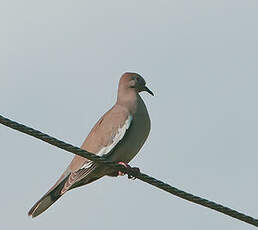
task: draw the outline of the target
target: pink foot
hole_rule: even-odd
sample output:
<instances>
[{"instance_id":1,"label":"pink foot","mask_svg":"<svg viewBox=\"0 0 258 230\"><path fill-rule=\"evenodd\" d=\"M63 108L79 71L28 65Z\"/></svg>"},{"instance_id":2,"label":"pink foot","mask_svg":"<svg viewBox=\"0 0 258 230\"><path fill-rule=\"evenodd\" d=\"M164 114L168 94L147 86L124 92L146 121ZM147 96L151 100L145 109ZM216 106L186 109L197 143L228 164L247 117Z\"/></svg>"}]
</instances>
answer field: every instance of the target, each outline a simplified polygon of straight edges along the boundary
<instances>
[{"instance_id":1,"label":"pink foot","mask_svg":"<svg viewBox=\"0 0 258 230\"><path fill-rule=\"evenodd\" d=\"M118 162L118 164L122 165L127 168L130 167L127 163L123 162ZM126 174L120 171L118 171L118 176L123 176Z\"/></svg>"},{"instance_id":2,"label":"pink foot","mask_svg":"<svg viewBox=\"0 0 258 230\"><path fill-rule=\"evenodd\" d=\"M122 165L127 168L131 170L132 171L137 172L135 173L140 173L140 169L136 167L132 167L128 164L124 162L118 162L118 164ZM123 176L126 174L120 171L118 171L118 176ZM128 175L128 179L132 179L135 180L136 178L130 175Z\"/></svg>"}]
</instances>

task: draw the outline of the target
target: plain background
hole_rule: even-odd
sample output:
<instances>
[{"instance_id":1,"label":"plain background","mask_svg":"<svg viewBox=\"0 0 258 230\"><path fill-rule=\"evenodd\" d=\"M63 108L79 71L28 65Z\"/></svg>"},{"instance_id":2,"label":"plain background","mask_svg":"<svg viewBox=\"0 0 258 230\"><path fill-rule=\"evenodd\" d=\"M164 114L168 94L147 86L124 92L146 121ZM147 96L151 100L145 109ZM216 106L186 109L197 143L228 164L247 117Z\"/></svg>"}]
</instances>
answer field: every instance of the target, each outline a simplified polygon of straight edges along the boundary
<instances>
[{"instance_id":1,"label":"plain background","mask_svg":"<svg viewBox=\"0 0 258 230\"><path fill-rule=\"evenodd\" d=\"M72 1L64 0L26 1L10 0L1 2L0 13L0 114L40 130L75 145L79 146L100 116L115 103L118 79L124 71L140 72L155 93L155 97L142 93L152 119L152 129L148 140L131 165L140 167L142 171L181 189L220 203L258 218L258 167L258 110L257 105L258 67L257 63L258 55L258 2L254 0L226 0L207 1L203 0L137 1ZM1 179L0 202L0 229L34 229L41 230L57 228L64 229L155 229L159 228L184 229L223 229L246 230L254 227L211 210L191 203L157 189L138 180L132 182L126 178L104 178L88 186L69 192L45 213L33 220L27 216L27 211L42 196L61 174L72 158L72 154L0 125Z\"/></svg>"}]
</instances>

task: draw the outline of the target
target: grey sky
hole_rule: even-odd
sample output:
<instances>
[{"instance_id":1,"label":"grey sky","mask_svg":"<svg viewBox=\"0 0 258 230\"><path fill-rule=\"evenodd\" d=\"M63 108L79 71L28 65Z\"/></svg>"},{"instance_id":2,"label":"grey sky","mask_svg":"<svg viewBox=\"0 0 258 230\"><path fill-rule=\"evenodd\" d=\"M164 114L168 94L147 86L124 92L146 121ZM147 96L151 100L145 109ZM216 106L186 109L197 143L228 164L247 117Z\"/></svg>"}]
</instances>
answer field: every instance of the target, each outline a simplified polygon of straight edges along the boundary
<instances>
[{"instance_id":1,"label":"grey sky","mask_svg":"<svg viewBox=\"0 0 258 230\"><path fill-rule=\"evenodd\" d=\"M254 0L178 1L69 1L65 0L25 1L12 0L1 2L0 66L0 114L28 125L73 144L79 146L97 119L115 102L117 85L120 75L127 70L141 73L156 96L142 95L151 115L152 127L150 137L141 151L131 164L140 167L142 171L189 192L218 202L258 218L257 196L258 192L258 141L258 109L257 105L258 91L258 50L257 39L258 3ZM33 220L27 216L27 211L48 189L56 180L70 161L73 155L0 125L1 155L0 229L43 229L58 227L65 229L147 229L167 228L180 229L256 229L247 224L172 196L140 181L129 181L126 177L116 178L104 178L88 186L69 192L45 213Z\"/></svg>"}]
</instances>

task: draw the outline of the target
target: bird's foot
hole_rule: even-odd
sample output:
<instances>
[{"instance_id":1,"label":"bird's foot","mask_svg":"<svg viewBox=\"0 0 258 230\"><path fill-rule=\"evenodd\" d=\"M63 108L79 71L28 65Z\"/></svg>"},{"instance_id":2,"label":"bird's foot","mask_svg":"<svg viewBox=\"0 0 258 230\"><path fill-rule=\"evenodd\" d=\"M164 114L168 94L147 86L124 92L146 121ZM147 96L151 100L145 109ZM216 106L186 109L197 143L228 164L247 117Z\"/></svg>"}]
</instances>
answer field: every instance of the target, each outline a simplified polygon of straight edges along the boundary
<instances>
[{"instance_id":1,"label":"bird's foot","mask_svg":"<svg viewBox=\"0 0 258 230\"><path fill-rule=\"evenodd\" d=\"M132 172L136 173L136 174L140 173L140 169L137 167L132 167L128 164L124 162L118 162L118 164L122 165L127 168ZM125 174L124 172L118 171L118 176L124 176ZM137 178L135 177L134 177L128 174L128 179L136 180L135 179Z\"/></svg>"}]
</instances>

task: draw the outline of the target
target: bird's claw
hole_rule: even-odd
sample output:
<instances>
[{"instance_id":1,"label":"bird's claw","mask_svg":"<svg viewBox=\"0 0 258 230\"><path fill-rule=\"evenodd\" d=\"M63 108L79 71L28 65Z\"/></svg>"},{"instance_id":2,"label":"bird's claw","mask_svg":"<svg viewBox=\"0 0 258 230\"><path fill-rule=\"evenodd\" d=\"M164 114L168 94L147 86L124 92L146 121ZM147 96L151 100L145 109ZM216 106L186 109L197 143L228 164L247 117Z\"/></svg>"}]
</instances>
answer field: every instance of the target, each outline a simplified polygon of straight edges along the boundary
<instances>
[{"instance_id":1,"label":"bird's claw","mask_svg":"<svg viewBox=\"0 0 258 230\"><path fill-rule=\"evenodd\" d=\"M124 162L118 162L118 164L122 165L127 168L130 169L128 170L136 174L140 173L140 169L137 167L132 167L128 164ZM135 179L137 178L133 176L129 174L128 174L128 179L136 180ZM118 171L118 175L120 176L124 176L125 174L124 172Z\"/></svg>"},{"instance_id":2,"label":"bird's claw","mask_svg":"<svg viewBox=\"0 0 258 230\"><path fill-rule=\"evenodd\" d=\"M130 171L136 174L139 174L140 173L140 169L137 167L132 167L131 166ZM136 180L135 179L137 178L128 174L128 179Z\"/></svg>"}]
</instances>

